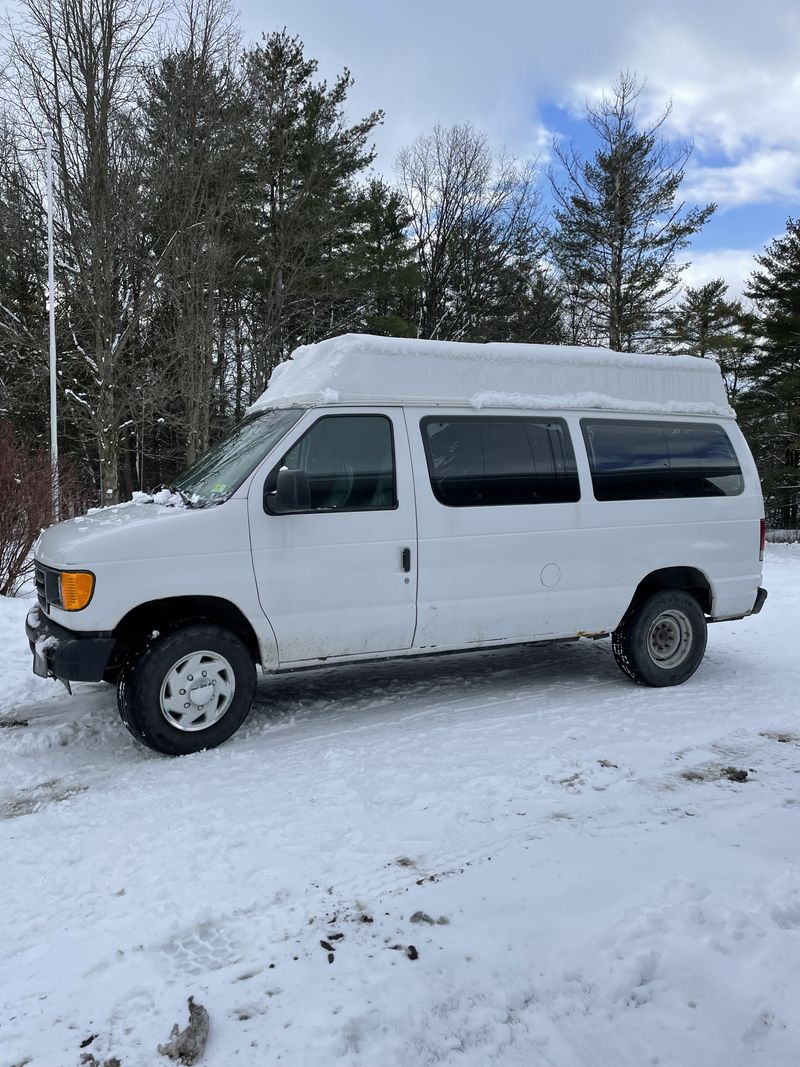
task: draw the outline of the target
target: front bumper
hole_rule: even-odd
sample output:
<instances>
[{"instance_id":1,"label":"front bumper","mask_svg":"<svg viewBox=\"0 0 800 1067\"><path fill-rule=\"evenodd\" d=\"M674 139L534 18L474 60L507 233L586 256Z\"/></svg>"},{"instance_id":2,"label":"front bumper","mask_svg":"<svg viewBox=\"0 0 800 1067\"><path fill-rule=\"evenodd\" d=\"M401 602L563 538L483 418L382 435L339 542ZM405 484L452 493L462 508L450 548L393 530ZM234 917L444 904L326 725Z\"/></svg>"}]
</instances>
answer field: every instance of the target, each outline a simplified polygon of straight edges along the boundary
<instances>
[{"instance_id":1,"label":"front bumper","mask_svg":"<svg viewBox=\"0 0 800 1067\"><path fill-rule=\"evenodd\" d=\"M33 673L42 677L53 677L65 681L102 681L115 645L115 638L91 633L79 634L58 625L44 615L37 605L29 610L26 620L26 632L33 655Z\"/></svg>"}]
</instances>

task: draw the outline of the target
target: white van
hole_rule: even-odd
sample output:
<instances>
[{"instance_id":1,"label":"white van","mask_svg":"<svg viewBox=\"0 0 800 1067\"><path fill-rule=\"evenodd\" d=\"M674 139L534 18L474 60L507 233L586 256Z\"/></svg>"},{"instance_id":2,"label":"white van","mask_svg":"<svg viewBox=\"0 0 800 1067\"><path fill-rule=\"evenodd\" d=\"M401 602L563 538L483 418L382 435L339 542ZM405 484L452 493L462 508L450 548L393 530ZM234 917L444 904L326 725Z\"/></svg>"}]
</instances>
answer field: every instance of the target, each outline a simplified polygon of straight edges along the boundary
<instances>
[{"instance_id":1,"label":"white van","mask_svg":"<svg viewBox=\"0 0 800 1067\"><path fill-rule=\"evenodd\" d=\"M172 756L215 746L229 738L248 716L256 687L256 664L266 673L393 656L411 656L546 640L611 636L617 664L635 683L657 686L680 684L697 670L706 646L706 624L759 613L767 594L760 586L764 543L763 504L756 467L726 399L719 368L713 361L564 347L436 342L347 335L299 349L278 369L242 424L165 491L56 525L42 534L35 550L38 603L26 620L37 674L68 680L117 682L120 717L136 739Z\"/></svg>"}]
</instances>

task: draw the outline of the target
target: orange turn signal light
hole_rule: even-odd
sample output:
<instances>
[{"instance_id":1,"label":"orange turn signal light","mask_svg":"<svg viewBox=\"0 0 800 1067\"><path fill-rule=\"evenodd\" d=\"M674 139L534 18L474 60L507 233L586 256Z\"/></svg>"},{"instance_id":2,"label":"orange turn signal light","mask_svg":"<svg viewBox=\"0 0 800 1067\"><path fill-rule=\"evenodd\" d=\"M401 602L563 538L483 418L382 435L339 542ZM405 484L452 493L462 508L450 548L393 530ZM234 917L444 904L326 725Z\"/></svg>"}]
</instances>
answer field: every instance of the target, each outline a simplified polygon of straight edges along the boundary
<instances>
[{"instance_id":1,"label":"orange turn signal light","mask_svg":"<svg viewBox=\"0 0 800 1067\"><path fill-rule=\"evenodd\" d=\"M85 608L91 599L93 593L95 578L91 572L73 571L75 572L61 572L60 577L61 605L65 611L76 611Z\"/></svg>"}]
</instances>

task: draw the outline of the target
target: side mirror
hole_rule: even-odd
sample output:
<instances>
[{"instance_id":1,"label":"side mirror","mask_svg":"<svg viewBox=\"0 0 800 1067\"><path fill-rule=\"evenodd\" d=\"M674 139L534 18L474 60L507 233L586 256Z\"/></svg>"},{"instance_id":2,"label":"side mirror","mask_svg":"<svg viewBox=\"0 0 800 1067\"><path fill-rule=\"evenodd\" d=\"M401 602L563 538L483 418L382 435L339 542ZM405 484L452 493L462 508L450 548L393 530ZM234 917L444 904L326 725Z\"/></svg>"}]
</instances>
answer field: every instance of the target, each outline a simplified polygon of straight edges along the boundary
<instances>
[{"instance_id":1,"label":"side mirror","mask_svg":"<svg viewBox=\"0 0 800 1067\"><path fill-rule=\"evenodd\" d=\"M305 471L282 468L277 474L277 480L273 483L275 487L274 494L270 493L272 478L268 478L264 488L264 500L265 510L281 513L301 512L311 510L310 490L308 477Z\"/></svg>"}]
</instances>

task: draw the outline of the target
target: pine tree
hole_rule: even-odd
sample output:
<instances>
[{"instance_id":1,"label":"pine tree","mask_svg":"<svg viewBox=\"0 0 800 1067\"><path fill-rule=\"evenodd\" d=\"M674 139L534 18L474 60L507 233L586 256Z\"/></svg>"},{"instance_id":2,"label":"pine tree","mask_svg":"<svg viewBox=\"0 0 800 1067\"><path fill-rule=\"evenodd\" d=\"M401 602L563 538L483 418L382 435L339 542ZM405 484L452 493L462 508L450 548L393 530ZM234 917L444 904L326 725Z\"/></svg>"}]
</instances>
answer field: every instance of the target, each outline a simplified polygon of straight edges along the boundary
<instances>
[{"instance_id":1,"label":"pine tree","mask_svg":"<svg viewBox=\"0 0 800 1067\"><path fill-rule=\"evenodd\" d=\"M374 159L367 141L383 114L377 110L351 126L346 123L344 108L353 81L347 69L330 84L315 80L318 63L305 57L302 41L282 31L271 34L244 56L255 150L251 177L254 193L254 215L249 264L253 286L254 361L252 395L261 391L272 369L299 343L313 341L351 327L357 315L352 298L350 249L356 235L358 202L355 180Z\"/></svg>"},{"instance_id":2,"label":"pine tree","mask_svg":"<svg viewBox=\"0 0 800 1067\"><path fill-rule=\"evenodd\" d=\"M761 340L754 366L755 385L747 397L745 422L761 470L769 517L774 525L782 527L800 527L800 221L789 218L785 235L772 241L761 256L755 257L759 267L752 275L745 293L755 304Z\"/></svg>"},{"instance_id":3,"label":"pine tree","mask_svg":"<svg viewBox=\"0 0 800 1067\"><path fill-rule=\"evenodd\" d=\"M557 207L554 213L556 227L551 236L551 251L567 286L579 293L587 314L589 331L600 337L614 350L627 351L648 345L653 338L658 315L679 284L681 269L675 257L714 212L714 205L689 208L677 198L691 150L686 147L671 148L661 137L661 129L669 114L668 107L656 122L641 129L637 121L637 103L643 87L632 74L621 74L610 98L604 97L597 106L587 106L587 120L600 144L591 160L585 160L556 142L554 149L564 173L563 183L553 171L550 179Z\"/></svg>"},{"instance_id":4,"label":"pine tree","mask_svg":"<svg viewBox=\"0 0 800 1067\"><path fill-rule=\"evenodd\" d=\"M200 17L189 23L185 37L147 73L143 100L145 176L148 192L147 232L158 263L158 284L153 294L144 342L147 358L146 394L138 368L132 383L132 419L141 421L143 435L157 407L181 432L174 445L181 462L190 463L208 448L225 391L225 342L222 310L227 292L236 285L234 265L248 247L242 207L245 196L247 157L247 106L240 79L231 67L225 46L230 31L225 23L226 9L212 6L191 11Z\"/></svg>"},{"instance_id":5,"label":"pine tree","mask_svg":"<svg viewBox=\"0 0 800 1067\"><path fill-rule=\"evenodd\" d=\"M752 316L746 313L740 300L730 300L727 295L728 287L724 279L715 279L699 287L686 289L680 301L664 313L661 326L661 337L664 347L671 351L717 360L725 380L729 401L735 405L741 390L746 387L752 366L754 341Z\"/></svg>"},{"instance_id":6,"label":"pine tree","mask_svg":"<svg viewBox=\"0 0 800 1067\"><path fill-rule=\"evenodd\" d=\"M419 275L412 248L406 237L406 229L410 220L403 206L401 195L380 178L372 178L358 196L356 211L357 234L351 248L354 301L361 304L359 328L366 332L391 336L415 336L414 314L416 294L419 288Z\"/></svg>"},{"instance_id":7,"label":"pine tree","mask_svg":"<svg viewBox=\"0 0 800 1067\"><path fill-rule=\"evenodd\" d=\"M723 279L715 279L699 287L686 289L682 298L676 305L665 312L662 325L662 336L667 343L683 352L702 358L716 356L730 344L730 339L735 330L741 310L740 302L726 300L727 286Z\"/></svg>"},{"instance_id":8,"label":"pine tree","mask_svg":"<svg viewBox=\"0 0 800 1067\"><path fill-rule=\"evenodd\" d=\"M563 344L567 340L564 322L565 296L558 279L554 274L529 258L523 258L507 270L502 286L498 320L488 339L494 339L520 343Z\"/></svg>"}]
</instances>

